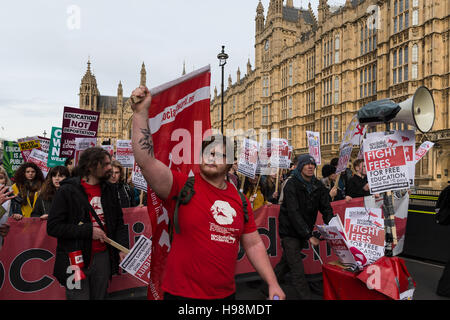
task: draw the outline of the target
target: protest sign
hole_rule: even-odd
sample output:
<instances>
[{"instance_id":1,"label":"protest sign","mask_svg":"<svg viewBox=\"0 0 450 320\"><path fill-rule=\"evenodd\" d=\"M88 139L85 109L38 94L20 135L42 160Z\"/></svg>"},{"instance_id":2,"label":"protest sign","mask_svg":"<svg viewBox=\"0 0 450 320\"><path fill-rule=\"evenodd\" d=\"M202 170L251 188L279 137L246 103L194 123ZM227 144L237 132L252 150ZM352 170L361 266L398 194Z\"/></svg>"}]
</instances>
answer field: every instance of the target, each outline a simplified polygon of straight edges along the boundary
<instances>
[{"instance_id":1,"label":"protest sign","mask_svg":"<svg viewBox=\"0 0 450 320\"><path fill-rule=\"evenodd\" d=\"M101 145L102 148L108 152L111 156L112 159L114 156L114 146L110 145Z\"/></svg>"},{"instance_id":2,"label":"protest sign","mask_svg":"<svg viewBox=\"0 0 450 320\"><path fill-rule=\"evenodd\" d=\"M258 142L250 139L244 139L242 145L241 151L238 164L238 172L250 178L255 178L256 171L258 164L258 154L259 146Z\"/></svg>"},{"instance_id":3,"label":"protest sign","mask_svg":"<svg viewBox=\"0 0 450 320\"><path fill-rule=\"evenodd\" d=\"M289 147L288 140L279 138L271 139L271 152L269 162L269 166L272 168L289 169L290 162L289 155Z\"/></svg>"},{"instance_id":4,"label":"protest sign","mask_svg":"<svg viewBox=\"0 0 450 320\"><path fill-rule=\"evenodd\" d=\"M322 236L327 242L330 246L338 258L341 264L349 267L356 268L357 264L355 259L349 247L342 229L338 227L338 223L334 225L318 225L317 227Z\"/></svg>"},{"instance_id":5,"label":"protest sign","mask_svg":"<svg viewBox=\"0 0 450 320\"><path fill-rule=\"evenodd\" d=\"M353 147L352 144L348 144L348 145L343 146L340 151L338 165L336 169L336 174L338 174L345 171L351 158L352 151Z\"/></svg>"},{"instance_id":6,"label":"protest sign","mask_svg":"<svg viewBox=\"0 0 450 320\"><path fill-rule=\"evenodd\" d=\"M33 149L40 149L41 147L40 140L36 137L28 137L26 138L18 139L18 144L23 158L25 162L28 162L29 157Z\"/></svg>"},{"instance_id":7,"label":"protest sign","mask_svg":"<svg viewBox=\"0 0 450 320\"><path fill-rule=\"evenodd\" d=\"M93 147L95 147L97 143L97 138L77 138L79 137L75 138L74 153L74 158L73 162L74 166L77 166L80 157L82 152L87 149Z\"/></svg>"},{"instance_id":8,"label":"protest sign","mask_svg":"<svg viewBox=\"0 0 450 320\"><path fill-rule=\"evenodd\" d=\"M144 176L143 175L140 168L135 161L133 168L132 175L132 181L135 188L141 191L147 192L147 183Z\"/></svg>"},{"instance_id":9,"label":"protest sign","mask_svg":"<svg viewBox=\"0 0 450 320\"><path fill-rule=\"evenodd\" d=\"M434 143L429 141L425 141L417 150L415 154L415 162L417 163L421 158L425 156L425 155L434 145Z\"/></svg>"},{"instance_id":10,"label":"protest sign","mask_svg":"<svg viewBox=\"0 0 450 320\"><path fill-rule=\"evenodd\" d=\"M47 175L49 170L47 166L47 163L48 153L45 152L41 150L35 149L33 149L28 159L28 161L36 164L41 170L44 176L44 179Z\"/></svg>"},{"instance_id":11,"label":"protest sign","mask_svg":"<svg viewBox=\"0 0 450 320\"><path fill-rule=\"evenodd\" d=\"M350 123L347 128L341 143L340 147L341 149L344 145L349 144L353 146L360 146L363 138L367 130L367 126L361 125L360 124L356 114L352 119Z\"/></svg>"},{"instance_id":12,"label":"protest sign","mask_svg":"<svg viewBox=\"0 0 450 320\"><path fill-rule=\"evenodd\" d=\"M373 263L384 255L385 239L384 221L381 208L352 207L354 208L347 208L345 212L345 221L344 226L348 241L352 251L352 246L358 250L354 250L354 255L357 261L361 262L362 266Z\"/></svg>"},{"instance_id":13,"label":"protest sign","mask_svg":"<svg viewBox=\"0 0 450 320\"><path fill-rule=\"evenodd\" d=\"M25 162L23 158L21 153L20 148L17 142L9 141L3 141L3 166L7 173L10 178L14 176L15 171Z\"/></svg>"},{"instance_id":14,"label":"protest sign","mask_svg":"<svg viewBox=\"0 0 450 320\"><path fill-rule=\"evenodd\" d=\"M64 166L66 158L61 158L59 157L61 145L61 142L62 128L52 127L51 137L50 142L48 154L47 166L48 168L52 168L58 166Z\"/></svg>"},{"instance_id":15,"label":"protest sign","mask_svg":"<svg viewBox=\"0 0 450 320\"><path fill-rule=\"evenodd\" d=\"M320 137L320 133L318 132L306 131L308 141L309 153L315 160L317 166L321 164Z\"/></svg>"},{"instance_id":16,"label":"protest sign","mask_svg":"<svg viewBox=\"0 0 450 320\"><path fill-rule=\"evenodd\" d=\"M363 142L365 163L370 191L371 194L409 188L410 186L409 179L409 175L404 146L397 146L402 137L396 132L392 135L387 135L383 132L375 132L367 134L367 138Z\"/></svg>"},{"instance_id":17,"label":"protest sign","mask_svg":"<svg viewBox=\"0 0 450 320\"><path fill-rule=\"evenodd\" d=\"M271 171L271 169L269 166L269 162L271 155L271 140L264 140L260 147L258 155L258 163L256 171L257 176L258 175L269 175Z\"/></svg>"},{"instance_id":18,"label":"protest sign","mask_svg":"<svg viewBox=\"0 0 450 320\"><path fill-rule=\"evenodd\" d=\"M116 145L116 160L120 162L124 168L133 168L134 162L134 156L132 148L132 144L131 140L117 140Z\"/></svg>"},{"instance_id":19,"label":"protest sign","mask_svg":"<svg viewBox=\"0 0 450 320\"><path fill-rule=\"evenodd\" d=\"M404 147L405 156L406 162L407 167L408 165L408 171L410 187L414 186L415 174L415 130L402 130L396 132L396 136L391 138L388 135L388 139L394 139L399 137L398 145Z\"/></svg>"},{"instance_id":20,"label":"protest sign","mask_svg":"<svg viewBox=\"0 0 450 320\"><path fill-rule=\"evenodd\" d=\"M73 156L75 149L75 138L96 138L97 136L98 125L100 116L99 112L68 107L64 107L61 142L60 157L69 157Z\"/></svg>"},{"instance_id":21,"label":"protest sign","mask_svg":"<svg viewBox=\"0 0 450 320\"><path fill-rule=\"evenodd\" d=\"M135 244L130 251L119 265L122 269L143 282L148 285L150 278L151 252L152 241L143 235L141 235L138 239Z\"/></svg>"}]
</instances>

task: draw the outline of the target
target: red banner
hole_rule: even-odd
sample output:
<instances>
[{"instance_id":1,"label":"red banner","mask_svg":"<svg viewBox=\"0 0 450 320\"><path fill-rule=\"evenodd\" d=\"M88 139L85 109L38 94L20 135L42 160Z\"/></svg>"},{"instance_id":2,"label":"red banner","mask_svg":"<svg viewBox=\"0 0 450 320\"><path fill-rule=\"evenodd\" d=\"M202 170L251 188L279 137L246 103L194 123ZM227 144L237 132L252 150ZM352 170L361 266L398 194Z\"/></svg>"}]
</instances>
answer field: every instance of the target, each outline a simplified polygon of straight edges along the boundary
<instances>
[{"instance_id":1,"label":"red banner","mask_svg":"<svg viewBox=\"0 0 450 320\"><path fill-rule=\"evenodd\" d=\"M24 218L18 222L11 218L7 221L11 227L0 253L0 300L56 300L65 299L65 290L53 276L53 270L57 240L48 236L46 231L47 223L37 218ZM150 237L151 227L146 208L143 208L135 208L123 209L124 215L124 222L128 228L130 248L141 234ZM115 275L110 283L108 291L113 292L143 286L142 282L127 274Z\"/></svg>"},{"instance_id":2,"label":"red banner","mask_svg":"<svg viewBox=\"0 0 450 320\"><path fill-rule=\"evenodd\" d=\"M206 132L211 129L210 118L210 70L209 66L151 90L152 102L149 111L149 125L152 135L155 157L172 169L188 174L192 172L198 172L201 158L201 143ZM173 215L172 208L164 208L160 200L153 191L148 189L148 206L149 214L153 227L152 258L151 275L148 293L149 299L162 300L162 293L160 287L170 246L168 227L169 223L169 216Z\"/></svg>"},{"instance_id":3,"label":"red banner","mask_svg":"<svg viewBox=\"0 0 450 320\"><path fill-rule=\"evenodd\" d=\"M56 245L56 239L47 235L46 228L46 222L36 218L25 218L20 221L16 221L10 218L8 222L11 226L3 247L0 252L0 300L12 299L25 300L50 300L65 299L64 289L52 275L53 269ZM256 225L266 247L272 265L274 268L281 258L282 252L278 228L279 205L263 206L254 212ZM151 239L152 229L146 207L123 209L124 215L124 221L128 228L130 249L137 239L141 234ZM127 274L113 276L108 292L114 292L143 286L142 282ZM317 274L323 270L319 259L309 246L302 251L304 266L306 274ZM364 206L364 198L355 198L349 204L344 201L333 202L332 206L335 214L339 214L343 221L346 207L359 207ZM236 275L256 272L248 260L242 247L239 252L236 267ZM321 241L320 246L316 249L324 263L339 260L325 241ZM315 224L323 224L320 213Z\"/></svg>"}]
</instances>

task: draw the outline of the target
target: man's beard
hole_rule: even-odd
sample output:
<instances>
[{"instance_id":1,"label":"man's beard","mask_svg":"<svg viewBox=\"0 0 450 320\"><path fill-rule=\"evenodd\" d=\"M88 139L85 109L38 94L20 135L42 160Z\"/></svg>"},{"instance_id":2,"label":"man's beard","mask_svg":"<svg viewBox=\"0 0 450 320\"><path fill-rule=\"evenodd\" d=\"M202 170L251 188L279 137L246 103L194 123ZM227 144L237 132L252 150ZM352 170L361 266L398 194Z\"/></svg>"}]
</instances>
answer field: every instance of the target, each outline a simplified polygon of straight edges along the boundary
<instances>
[{"instance_id":1,"label":"man's beard","mask_svg":"<svg viewBox=\"0 0 450 320\"><path fill-rule=\"evenodd\" d=\"M224 167L224 171L220 172L221 171L210 172L209 170L205 170L206 167L207 169L206 165L200 165L200 169L203 175L208 178L211 179L215 179L219 177L225 177L226 173L227 173L227 169L225 168Z\"/></svg>"},{"instance_id":2,"label":"man's beard","mask_svg":"<svg viewBox=\"0 0 450 320\"><path fill-rule=\"evenodd\" d=\"M104 181L108 181L112 175L112 172L108 172L110 171L106 172L103 176L97 178L101 181L104 182Z\"/></svg>"}]
</instances>

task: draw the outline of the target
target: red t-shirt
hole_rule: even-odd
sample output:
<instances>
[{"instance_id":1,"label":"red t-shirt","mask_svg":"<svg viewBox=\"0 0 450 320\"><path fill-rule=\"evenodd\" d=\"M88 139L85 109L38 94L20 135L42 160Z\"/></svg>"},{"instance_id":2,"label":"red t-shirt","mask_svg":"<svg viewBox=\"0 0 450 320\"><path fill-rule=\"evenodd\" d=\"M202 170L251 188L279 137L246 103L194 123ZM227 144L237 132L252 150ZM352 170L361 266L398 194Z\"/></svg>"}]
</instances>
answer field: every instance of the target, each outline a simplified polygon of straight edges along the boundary
<instances>
[{"instance_id":1,"label":"red t-shirt","mask_svg":"<svg viewBox=\"0 0 450 320\"><path fill-rule=\"evenodd\" d=\"M224 191L214 187L197 174L194 185L195 194L188 204L179 206L179 218L180 234L174 233L171 249L169 253L162 285L162 290L171 294L196 299L221 299L231 295L235 292L235 270L239 248L240 237L246 233L251 233L257 230L250 204L247 199L249 221L244 224L244 214L242 201L236 189L231 183L227 182L227 187ZM188 179L187 175L172 170L173 178L173 185L166 204L173 207L175 202L172 198L177 195Z\"/></svg>"},{"instance_id":2,"label":"red t-shirt","mask_svg":"<svg viewBox=\"0 0 450 320\"><path fill-rule=\"evenodd\" d=\"M105 222L104 218L104 214L101 202L101 189L100 184L94 185L90 185L81 180L81 185L82 185L88 197L88 200L100 219L102 223L105 230L106 230ZM105 251L107 249L105 244L98 240L92 240L92 254ZM89 212L93 226L101 229L91 212Z\"/></svg>"}]
</instances>

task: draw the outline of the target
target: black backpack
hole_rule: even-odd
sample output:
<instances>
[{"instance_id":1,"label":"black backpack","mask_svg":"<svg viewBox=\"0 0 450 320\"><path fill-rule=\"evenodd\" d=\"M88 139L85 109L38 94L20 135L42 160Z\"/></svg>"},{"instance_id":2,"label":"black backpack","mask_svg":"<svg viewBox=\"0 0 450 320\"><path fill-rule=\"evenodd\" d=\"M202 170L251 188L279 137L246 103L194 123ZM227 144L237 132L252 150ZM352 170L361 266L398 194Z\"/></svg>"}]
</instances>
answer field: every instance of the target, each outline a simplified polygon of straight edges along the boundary
<instances>
[{"instance_id":1,"label":"black backpack","mask_svg":"<svg viewBox=\"0 0 450 320\"><path fill-rule=\"evenodd\" d=\"M194 190L195 176L190 176L183 187L177 196L173 197L174 200L176 200L176 203L173 220L173 224L172 221L169 226L170 234L170 238L172 241L173 233L174 228L176 233L180 233L180 230L178 218L178 210L180 205L184 205L188 203L196 192ZM243 208L244 214L244 220L246 224L248 221L248 217L247 202L243 194L237 190L238 194L239 194L242 201Z\"/></svg>"},{"instance_id":2,"label":"black backpack","mask_svg":"<svg viewBox=\"0 0 450 320\"><path fill-rule=\"evenodd\" d=\"M450 223L450 186L447 186L440 194L438 200L436 204L436 213L435 218L437 223L441 225L449 225Z\"/></svg>"}]
</instances>

